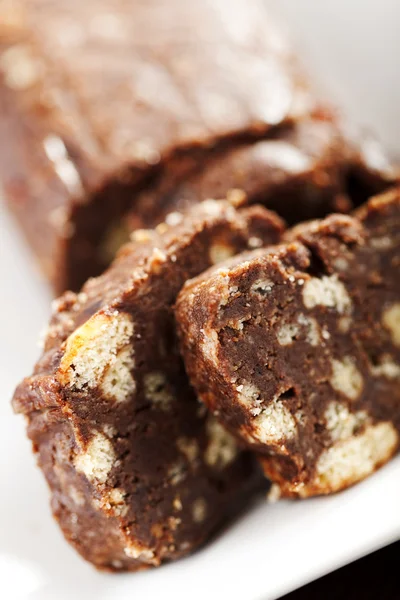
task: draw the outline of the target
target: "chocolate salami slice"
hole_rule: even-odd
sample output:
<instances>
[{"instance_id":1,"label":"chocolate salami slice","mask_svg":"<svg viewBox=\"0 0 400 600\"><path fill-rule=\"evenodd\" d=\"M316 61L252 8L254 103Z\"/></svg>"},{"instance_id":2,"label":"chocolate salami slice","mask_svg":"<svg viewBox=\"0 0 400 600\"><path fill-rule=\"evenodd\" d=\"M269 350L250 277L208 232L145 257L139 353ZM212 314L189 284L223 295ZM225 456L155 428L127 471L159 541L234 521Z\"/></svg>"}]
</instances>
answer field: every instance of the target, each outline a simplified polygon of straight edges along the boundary
<instances>
[{"instance_id":1,"label":"chocolate salami slice","mask_svg":"<svg viewBox=\"0 0 400 600\"><path fill-rule=\"evenodd\" d=\"M353 216L333 215L323 220L297 226L286 234L287 243L240 256L189 281L180 294L176 308L184 359L192 382L200 397L221 423L257 454L267 476L279 486L281 495L304 497L338 491L364 478L390 459L400 447L400 191L396 190L372 199Z\"/></svg>"},{"instance_id":2,"label":"chocolate salami slice","mask_svg":"<svg viewBox=\"0 0 400 600\"><path fill-rule=\"evenodd\" d=\"M345 210L366 194L382 189L392 177L389 167L377 149L364 153L342 133L343 126L327 104L321 102L259 0L219 0L215 3L180 0L84 0L3 0L0 5L0 181L10 208L15 214L41 265L58 293L67 289L79 290L88 277L99 274L109 264L119 246L128 239L131 228L152 227L163 221L167 213L181 210L181 193L187 181L183 201L192 203L212 197L224 197L232 185L245 191L250 201L281 209L281 214L293 223L303 216L314 219L333 210ZM265 140L281 141L265 147Z\"/></svg>"},{"instance_id":3,"label":"chocolate salami slice","mask_svg":"<svg viewBox=\"0 0 400 600\"><path fill-rule=\"evenodd\" d=\"M250 498L259 485L261 473L253 460L200 404L189 384L177 347L172 306L183 283L221 259L252 246L278 242L283 228L282 221L261 207L236 209L226 202L206 201L184 215L174 214L175 225L162 224L155 230L136 231L132 243L124 247L111 267L99 278L89 280L79 294L68 292L56 301L42 356L33 374L19 385L13 400L15 410L26 415L29 435L51 490L53 512L66 537L85 558L100 568L116 570L137 570L185 555L200 545Z\"/></svg>"}]
</instances>

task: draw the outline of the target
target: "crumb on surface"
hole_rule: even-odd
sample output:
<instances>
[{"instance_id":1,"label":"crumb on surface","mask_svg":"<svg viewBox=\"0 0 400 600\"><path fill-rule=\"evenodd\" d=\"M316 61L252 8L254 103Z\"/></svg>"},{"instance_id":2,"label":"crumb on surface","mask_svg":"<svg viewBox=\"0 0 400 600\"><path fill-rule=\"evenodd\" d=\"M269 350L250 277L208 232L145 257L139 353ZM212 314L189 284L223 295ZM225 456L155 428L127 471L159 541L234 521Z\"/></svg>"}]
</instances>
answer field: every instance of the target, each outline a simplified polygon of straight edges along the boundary
<instances>
[{"instance_id":1,"label":"crumb on surface","mask_svg":"<svg viewBox=\"0 0 400 600\"><path fill-rule=\"evenodd\" d=\"M168 214L165 219L166 224L170 226L174 226L179 225L183 220L183 214L177 211L175 211Z\"/></svg>"},{"instance_id":2,"label":"crumb on surface","mask_svg":"<svg viewBox=\"0 0 400 600\"><path fill-rule=\"evenodd\" d=\"M140 560L148 564L155 564L155 555L153 550L146 548L132 542L130 542L124 549L125 554L129 557L135 559Z\"/></svg>"},{"instance_id":3,"label":"crumb on surface","mask_svg":"<svg viewBox=\"0 0 400 600\"><path fill-rule=\"evenodd\" d=\"M130 238L133 242L140 243L144 243L148 242L152 240L152 231L147 229L136 229L130 234Z\"/></svg>"},{"instance_id":4,"label":"crumb on surface","mask_svg":"<svg viewBox=\"0 0 400 600\"><path fill-rule=\"evenodd\" d=\"M271 292L273 287L274 287L274 282L268 279L259 279L254 282L253 283L251 287L251 292L260 296L263 296Z\"/></svg>"},{"instance_id":5,"label":"crumb on surface","mask_svg":"<svg viewBox=\"0 0 400 600\"><path fill-rule=\"evenodd\" d=\"M199 207L205 214L211 217L217 217L221 215L223 210L223 204L217 200L210 198L200 203Z\"/></svg>"}]
</instances>

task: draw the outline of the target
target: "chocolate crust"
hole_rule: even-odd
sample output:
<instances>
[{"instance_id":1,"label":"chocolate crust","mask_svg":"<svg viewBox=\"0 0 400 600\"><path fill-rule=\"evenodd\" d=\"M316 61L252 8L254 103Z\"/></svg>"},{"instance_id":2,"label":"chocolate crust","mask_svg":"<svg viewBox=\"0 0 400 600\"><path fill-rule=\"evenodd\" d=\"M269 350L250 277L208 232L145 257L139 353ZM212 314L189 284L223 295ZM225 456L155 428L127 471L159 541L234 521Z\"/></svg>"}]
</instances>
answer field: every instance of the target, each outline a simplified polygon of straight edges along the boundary
<instances>
[{"instance_id":1,"label":"chocolate crust","mask_svg":"<svg viewBox=\"0 0 400 600\"><path fill-rule=\"evenodd\" d=\"M394 176L389 165L374 167L342 131L342 125L329 107L321 104L310 83L258 0L250 5L244 0L218 2L218 9L205 2L152 0L148 2L108 0L86 2L53 0L19 0L2 2L0 9L0 132L8 146L0 154L0 176L10 208L15 213L45 273L58 292L80 288L88 276L99 274L108 264L132 227L152 227L163 220L168 212L182 209L180 193L192 203L210 197L225 197L231 184L243 188L250 202L261 202L279 210L292 223L304 217L314 218L333 210L347 210L356 200L385 187ZM260 142L279 138L297 157L297 168L282 165L282 145L271 158L260 159ZM234 24L241 20L247 33L242 39ZM310 156L307 139L317 137L316 146ZM244 169L239 178L238 161Z\"/></svg>"},{"instance_id":2,"label":"chocolate crust","mask_svg":"<svg viewBox=\"0 0 400 600\"><path fill-rule=\"evenodd\" d=\"M175 210L182 210L205 198L223 198L232 191L244 195L248 204L259 203L278 213L290 225L314 218L319 218L333 212L349 212L353 207L363 203L369 197L385 188L390 180L390 167L387 163L387 184L382 178L384 169L380 172L367 162L367 152L363 153L361 148L347 139L334 115L326 112L317 111L290 124L271 130L265 138L233 144L229 147L209 154L205 162L199 161L175 179L167 174L137 196L133 212L127 214L126 230L131 230L142 223L143 217L148 225ZM379 152L372 140L364 139L366 150L370 144Z\"/></svg>"},{"instance_id":3,"label":"chocolate crust","mask_svg":"<svg viewBox=\"0 0 400 600\"><path fill-rule=\"evenodd\" d=\"M238 257L188 282L178 297L176 314L185 364L191 380L200 397L224 426L256 452L267 476L278 485L282 495L303 497L339 491L366 477L398 451L400 443L400 343L399 334L400 286L398 278L400 247L400 193L398 189L372 199L351 217L336 215L296 227L285 234L286 244Z\"/></svg>"},{"instance_id":4,"label":"chocolate crust","mask_svg":"<svg viewBox=\"0 0 400 600\"><path fill-rule=\"evenodd\" d=\"M172 226L163 223L155 230L135 231L133 242L122 248L114 263L101 277L89 280L78 295L69 291L56 301L42 356L31 375L15 391L13 407L28 418L28 432L51 491L53 513L66 537L84 557L97 567L114 570L138 570L186 555L201 545L251 498L261 484L260 472L254 461L198 402L188 382L175 339L172 304L185 281L222 258L250 247L279 241L284 227L279 219L261 207L236 209L227 202L206 201L185 214Z\"/></svg>"}]
</instances>

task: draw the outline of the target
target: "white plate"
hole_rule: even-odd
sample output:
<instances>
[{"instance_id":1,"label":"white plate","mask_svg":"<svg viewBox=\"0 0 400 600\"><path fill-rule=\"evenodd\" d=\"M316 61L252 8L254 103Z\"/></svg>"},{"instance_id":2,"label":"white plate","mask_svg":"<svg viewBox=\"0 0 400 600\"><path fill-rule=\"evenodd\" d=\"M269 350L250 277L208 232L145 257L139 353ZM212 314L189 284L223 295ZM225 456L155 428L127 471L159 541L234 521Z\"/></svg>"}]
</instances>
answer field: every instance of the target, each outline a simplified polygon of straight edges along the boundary
<instances>
[{"instance_id":1,"label":"white plate","mask_svg":"<svg viewBox=\"0 0 400 600\"><path fill-rule=\"evenodd\" d=\"M321 80L345 109L354 122L373 129L385 143L386 147L400 157L400 121L399 117L400 95L400 39L399 34L400 12L400 2L396 0L266 0L266 4L271 7L276 14L282 17L281 21L287 24L301 51L301 55L311 67L311 71L318 74Z\"/></svg>"},{"instance_id":2,"label":"white plate","mask_svg":"<svg viewBox=\"0 0 400 600\"><path fill-rule=\"evenodd\" d=\"M25 434L23 420L12 415L9 402L14 387L21 377L29 373L38 354L37 337L40 328L46 324L50 297L46 286L32 267L32 260L15 227L0 203L0 375L1 389L0 412L0 594L6 599L55 600L93 598L97 600L130 600L134 598L184 600L227 598L231 600L257 600L275 598L303 584L400 537L400 458L396 459L368 480L337 496L300 502L281 502L271 506L261 502L217 540L191 557L158 570L132 575L113 576L97 573L68 546L50 515L47 489L41 474L35 466ZM350 71L353 76L348 88L361 95L368 69L374 99L381 98L380 109L377 113L371 101L363 103L363 114L367 123L376 125L390 143L397 138L389 121L385 131L385 118L396 111L400 104L397 71L391 65L400 52L390 24L400 9L397 0L363 1L363 23L358 13L348 7L361 6L361 2L338 0L282 0L280 8L297 27L298 38L306 42L307 51L318 55L317 63L328 65L339 81L342 72L344 84ZM372 40L383 61L386 56L380 45L384 33L388 64L383 67L386 79L375 62L375 71L370 66ZM356 35L362 42L350 46L353 61L361 61L363 75L346 65L344 49ZM376 13L377 31L375 38L369 37L374 21L370 12ZM388 23L388 29L378 37L383 22Z\"/></svg>"}]
</instances>

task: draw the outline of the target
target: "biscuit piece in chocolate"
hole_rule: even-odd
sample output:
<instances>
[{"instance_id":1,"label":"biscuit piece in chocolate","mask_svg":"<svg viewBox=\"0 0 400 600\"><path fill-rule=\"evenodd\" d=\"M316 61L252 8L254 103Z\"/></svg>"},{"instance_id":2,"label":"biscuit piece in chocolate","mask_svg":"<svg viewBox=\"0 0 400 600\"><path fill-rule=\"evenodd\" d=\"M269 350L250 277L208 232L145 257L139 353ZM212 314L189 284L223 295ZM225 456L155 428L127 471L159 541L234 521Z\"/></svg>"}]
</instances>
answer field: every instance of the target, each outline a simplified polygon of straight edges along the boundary
<instances>
[{"instance_id":1,"label":"biscuit piece in chocolate","mask_svg":"<svg viewBox=\"0 0 400 600\"><path fill-rule=\"evenodd\" d=\"M19 385L13 400L14 409L27 415L29 434L52 493L52 510L66 537L84 557L98 567L119 570L137 570L187 554L207 539L251 494L260 483L260 472L252 456L241 451L235 442L197 400L188 382L175 340L173 304L183 283L219 260L251 246L278 241L282 230L282 221L261 207L236 209L227 203L209 200L184 216L175 215L175 227L161 224L156 230L136 232L132 243L123 248L113 265L99 278L89 280L78 295L68 292L56 302L43 354L32 375Z\"/></svg>"},{"instance_id":2,"label":"biscuit piece in chocolate","mask_svg":"<svg viewBox=\"0 0 400 600\"><path fill-rule=\"evenodd\" d=\"M0 4L0 138L8 141L0 150L0 179L8 204L19 221L44 271L58 292L68 289L78 290L88 277L102 272L121 243L128 239L127 226L152 227L162 221L168 212L179 210L180 192L187 182L191 202L224 196L230 181L249 192L249 201L260 200L267 206L271 198L270 171L282 202L282 214L290 215L292 224L306 214L310 219L351 204L360 191L360 177L353 171L359 159L358 151L342 132L339 122L328 106L320 109L320 102L284 40L273 25L262 0L219 0L217 4L184 0L68 0L3 0ZM373 176L373 190L382 188L392 176L375 152L370 163L362 159L368 178L367 191L371 191L369 176ZM282 137L282 144L266 148L257 141ZM316 154L309 154L309 139L315 139ZM259 182L256 197L251 197L252 182ZM306 132L297 135L297 126ZM301 173L304 181L296 185Z\"/></svg>"},{"instance_id":3,"label":"biscuit piece in chocolate","mask_svg":"<svg viewBox=\"0 0 400 600\"><path fill-rule=\"evenodd\" d=\"M178 297L176 312L186 367L199 396L225 426L258 454L266 475L280 486L282 495L304 497L338 491L364 478L391 458L400 446L400 191L396 190L370 200L354 217L337 215L296 227L286 235L288 243L238 257L188 282Z\"/></svg>"}]
</instances>

